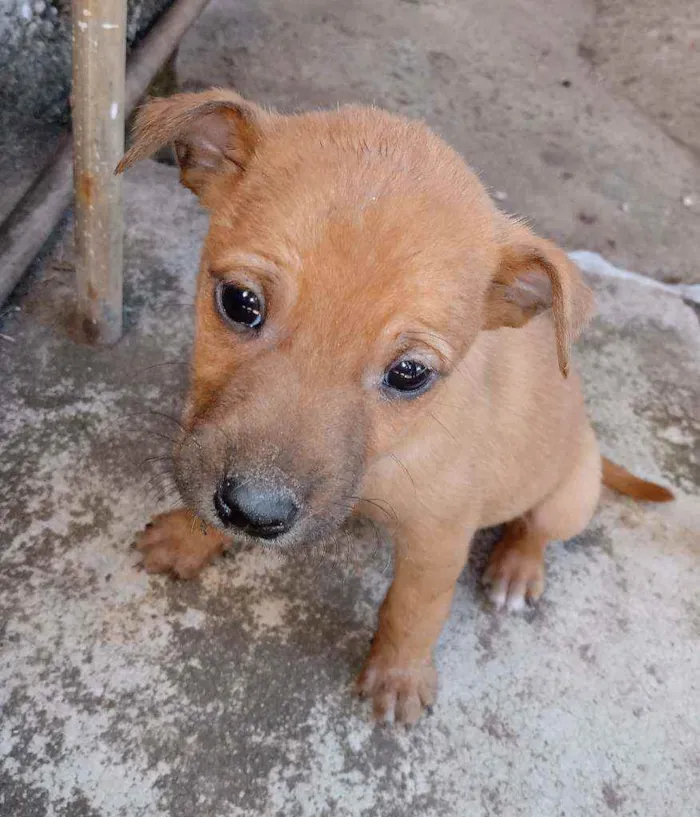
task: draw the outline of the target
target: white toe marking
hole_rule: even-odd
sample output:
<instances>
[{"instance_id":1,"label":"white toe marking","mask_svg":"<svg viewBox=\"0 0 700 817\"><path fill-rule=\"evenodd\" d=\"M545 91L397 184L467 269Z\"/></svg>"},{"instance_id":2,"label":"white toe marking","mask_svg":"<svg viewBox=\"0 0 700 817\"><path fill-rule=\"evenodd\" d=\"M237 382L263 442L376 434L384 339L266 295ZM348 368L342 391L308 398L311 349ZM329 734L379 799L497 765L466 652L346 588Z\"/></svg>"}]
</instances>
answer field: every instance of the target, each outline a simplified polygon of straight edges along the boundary
<instances>
[{"instance_id":1,"label":"white toe marking","mask_svg":"<svg viewBox=\"0 0 700 817\"><path fill-rule=\"evenodd\" d=\"M499 582L490 589L488 596L491 601L498 610L502 609L506 602L506 588L503 584Z\"/></svg>"},{"instance_id":2,"label":"white toe marking","mask_svg":"<svg viewBox=\"0 0 700 817\"><path fill-rule=\"evenodd\" d=\"M517 594L509 596L507 604L507 609L512 612L517 612L522 611L525 607L525 603L524 596L518 592Z\"/></svg>"}]
</instances>

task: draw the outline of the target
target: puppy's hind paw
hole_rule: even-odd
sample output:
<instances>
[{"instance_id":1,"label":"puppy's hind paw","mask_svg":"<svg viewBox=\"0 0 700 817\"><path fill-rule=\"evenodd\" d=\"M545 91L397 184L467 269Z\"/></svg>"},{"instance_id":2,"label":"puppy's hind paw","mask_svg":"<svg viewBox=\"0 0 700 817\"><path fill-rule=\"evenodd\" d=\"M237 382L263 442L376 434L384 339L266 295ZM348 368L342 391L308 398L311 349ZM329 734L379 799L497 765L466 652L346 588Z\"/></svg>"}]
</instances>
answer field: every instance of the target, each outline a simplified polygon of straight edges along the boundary
<instances>
[{"instance_id":1,"label":"puppy's hind paw","mask_svg":"<svg viewBox=\"0 0 700 817\"><path fill-rule=\"evenodd\" d=\"M538 601L544 590L544 566L541 556L528 553L515 546L500 549L497 545L482 578L486 595L497 610L505 609L511 612L519 612Z\"/></svg>"}]
</instances>

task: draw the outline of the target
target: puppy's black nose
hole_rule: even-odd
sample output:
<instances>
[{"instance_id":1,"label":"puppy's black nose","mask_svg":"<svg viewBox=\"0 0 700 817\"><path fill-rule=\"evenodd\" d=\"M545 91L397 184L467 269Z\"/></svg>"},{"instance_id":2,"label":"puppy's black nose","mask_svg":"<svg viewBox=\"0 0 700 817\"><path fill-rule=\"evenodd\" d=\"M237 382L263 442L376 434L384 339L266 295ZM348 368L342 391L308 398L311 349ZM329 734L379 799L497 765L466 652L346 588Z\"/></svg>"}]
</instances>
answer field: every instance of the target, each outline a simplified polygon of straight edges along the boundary
<instances>
[{"instance_id":1,"label":"puppy's black nose","mask_svg":"<svg viewBox=\"0 0 700 817\"><path fill-rule=\"evenodd\" d=\"M273 539L289 529L297 516L299 508L290 493L283 488L257 481L246 479L239 482L229 478L221 483L215 494L214 503L217 514L224 525L240 529L251 535L265 539Z\"/></svg>"}]
</instances>

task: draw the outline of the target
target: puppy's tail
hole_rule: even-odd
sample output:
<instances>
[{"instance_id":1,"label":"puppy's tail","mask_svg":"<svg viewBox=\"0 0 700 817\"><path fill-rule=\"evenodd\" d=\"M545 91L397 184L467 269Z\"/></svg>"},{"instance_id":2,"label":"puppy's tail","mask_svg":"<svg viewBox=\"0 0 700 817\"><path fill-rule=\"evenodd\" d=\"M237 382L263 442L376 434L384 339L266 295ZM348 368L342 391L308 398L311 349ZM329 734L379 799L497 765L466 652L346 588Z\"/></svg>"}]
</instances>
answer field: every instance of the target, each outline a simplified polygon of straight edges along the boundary
<instances>
[{"instance_id":1,"label":"puppy's tail","mask_svg":"<svg viewBox=\"0 0 700 817\"><path fill-rule=\"evenodd\" d=\"M639 500L661 503L672 501L674 497L673 493L664 487L637 477L622 467L602 456L602 481L604 485L620 493Z\"/></svg>"}]
</instances>

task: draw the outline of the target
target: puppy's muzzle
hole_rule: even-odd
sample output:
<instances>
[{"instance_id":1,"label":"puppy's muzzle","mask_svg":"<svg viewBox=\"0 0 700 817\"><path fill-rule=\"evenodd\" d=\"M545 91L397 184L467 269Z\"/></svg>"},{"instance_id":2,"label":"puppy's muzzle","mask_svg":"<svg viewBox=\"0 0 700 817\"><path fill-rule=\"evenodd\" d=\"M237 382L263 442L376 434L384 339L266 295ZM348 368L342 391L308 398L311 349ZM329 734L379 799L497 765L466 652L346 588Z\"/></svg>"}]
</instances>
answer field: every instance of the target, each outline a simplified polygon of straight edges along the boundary
<instances>
[{"instance_id":1,"label":"puppy's muzzle","mask_svg":"<svg viewBox=\"0 0 700 817\"><path fill-rule=\"evenodd\" d=\"M248 478L240 480L229 477L222 481L215 492L214 505L218 516L224 526L241 531L253 537L269 540L276 538L290 529L294 523L299 513L299 506L292 493L285 487L257 479Z\"/></svg>"}]
</instances>

